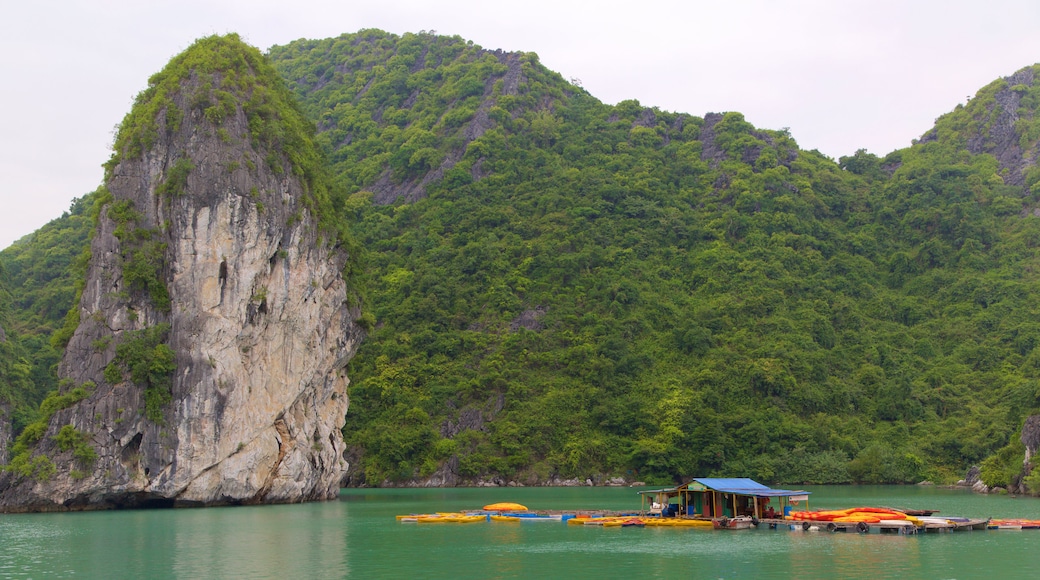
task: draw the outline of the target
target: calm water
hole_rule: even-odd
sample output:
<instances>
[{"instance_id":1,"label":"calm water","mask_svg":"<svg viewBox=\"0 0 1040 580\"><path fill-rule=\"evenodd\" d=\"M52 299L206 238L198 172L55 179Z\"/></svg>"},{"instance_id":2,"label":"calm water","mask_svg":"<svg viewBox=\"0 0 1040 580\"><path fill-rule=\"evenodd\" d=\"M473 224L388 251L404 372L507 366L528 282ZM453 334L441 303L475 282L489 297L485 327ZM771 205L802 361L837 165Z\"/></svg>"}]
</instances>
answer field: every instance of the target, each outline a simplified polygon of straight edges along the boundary
<instances>
[{"instance_id":1,"label":"calm water","mask_svg":"<svg viewBox=\"0 0 1040 580\"><path fill-rule=\"evenodd\" d=\"M498 501L518 501L533 509L638 509L639 500L632 488L574 488L468 489L344 490L339 501L306 505L32 515L0 515L0 578L337 578L348 577L485 578L558 577L773 578L1031 578L1036 577L1040 530L971 532L914 536L808 533L779 530L719 531L695 529L582 527L543 522L512 524L422 525L397 523L394 514L470 509ZM874 505L938 509L945 515L1040 518L1040 499L990 497L933 487L813 487L810 509Z\"/></svg>"}]
</instances>

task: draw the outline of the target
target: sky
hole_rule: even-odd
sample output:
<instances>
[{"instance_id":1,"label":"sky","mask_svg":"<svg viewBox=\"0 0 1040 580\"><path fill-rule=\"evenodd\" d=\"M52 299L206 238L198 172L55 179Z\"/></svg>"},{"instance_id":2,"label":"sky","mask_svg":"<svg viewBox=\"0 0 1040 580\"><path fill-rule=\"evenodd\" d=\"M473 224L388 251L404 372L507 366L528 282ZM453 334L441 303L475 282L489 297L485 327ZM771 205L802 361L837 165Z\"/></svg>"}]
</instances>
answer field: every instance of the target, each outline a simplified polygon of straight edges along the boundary
<instances>
[{"instance_id":1,"label":"sky","mask_svg":"<svg viewBox=\"0 0 1040 580\"><path fill-rule=\"evenodd\" d=\"M701 116L709 112L740 111L755 127L788 130L803 149L815 149L835 159L863 148L880 156L909 145L940 117L990 82L1040 61L1040 3L1036 0L625 0L526 0L515 2L464 0L33 0L29 3L4 0L0 41L0 250L62 214L74 199L100 186L115 129L151 76L199 37L234 32L261 50L302 38L325 38L373 27L398 34L423 30L462 37L490 50L537 52L543 64L568 79L578 79L586 90L607 104L635 98L644 105Z\"/></svg>"}]
</instances>

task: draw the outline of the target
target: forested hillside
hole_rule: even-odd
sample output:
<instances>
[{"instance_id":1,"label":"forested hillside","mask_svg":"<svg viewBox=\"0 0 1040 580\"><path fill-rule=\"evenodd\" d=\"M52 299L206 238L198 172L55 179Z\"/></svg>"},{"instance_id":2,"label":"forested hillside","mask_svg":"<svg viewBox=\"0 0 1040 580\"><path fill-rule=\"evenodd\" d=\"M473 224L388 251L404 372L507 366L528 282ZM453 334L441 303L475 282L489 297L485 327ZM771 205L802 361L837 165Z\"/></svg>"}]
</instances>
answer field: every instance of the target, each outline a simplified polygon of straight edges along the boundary
<instances>
[{"instance_id":1,"label":"forested hillside","mask_svg":"<svg viewBox=\"0 0 1040 580\"><path fill-rule=\"evenodd\" d=\"M457 37L365 31L325 40L303 40L270 49L270 57L317 126L332 169L334 203L368 252L367 308L376 324L351 366L351 402L344 434L352 453L351 485L471 482L496 479L529 483L588 477L664 482L701 474L803 483L947 481L1006 445L1040 400L1040 323L1037 318L1040 172L1036 167L1040 89L1032 67L982 89L969 103L942 117L915 145L880 158L861 150L836 162L814 151L802 151L788 132L758 129L736 112L691 117L626 101L611 107L539 64L536 54L488 51ZM47 390L45 363L57 356L45 342L74 296L73 262L86 240L86 199L65 216L3 252L20 340L35 340L34 397Z\"/></svg>"},{"instance_id":2,"label":"forested hillside","mask_svg":"<svg viewBox=\"0 0 1040 580\"><path fill-rule=\"evenodd\" d=\"M74 200L68 212L0 252L0 264L5 270L4 280L9 291L6 302L9 307L7 329L11 339L17 343L28 375L20 387L12 390L17 393L14 415L15 433L35 418L35 406L51 391L57 388L56 366L60 359L60 351L52 345L51 336L63 326L85 272L86 250L93 221L90 214L95 195L89 194Z\"/></svg>"},{"instance_id":3,"label":"forested hillside","mask_svg":"<svg viewBox=\"0 0 1040 580\"><path fill-rule=\"evenodd\" d=\"M31 370L24 350L14 336L9 336L7 329L11 327L10 308L10 296L6 289L6 276L2 262L0 262L0 461L6 461L8 443L12 426L12 418L19 410L27 405L27 397L32 388L30 377Z\"/></svg>"},{"instance_id":4,"label":"forested hillside","mask_svg":"<svg viewBox=\"0 0 1040 580\"><path fill-rule=\"evenodd\" d=\"M652 109L630 100L611 108L539 65L535 55L488 52L459 39L369 31L325 41L304 41L272 49L271 55L324 132L348 210L361 218L357 233L371 250L371 303L379 326L356 360L347 438L363 455L357 481L501 477L530 481L607 474L663 480L702 472L790 481L915 481L928 477L946 479L1003 444L1038 400L1031 355L1039 334L1031 322L1035 294L1025 272L1035 258L1036 220L1022 213L1031 200L985 146L968 147L996 135L985 119L1001 117L986 97L940 121L936 136L881 160L863 151L836 164L816 153L801 151L787 133L755 129L736 112L699 118ZM1022 123L1022 150L1036 139Z\"/></svg>"}]
</instances>

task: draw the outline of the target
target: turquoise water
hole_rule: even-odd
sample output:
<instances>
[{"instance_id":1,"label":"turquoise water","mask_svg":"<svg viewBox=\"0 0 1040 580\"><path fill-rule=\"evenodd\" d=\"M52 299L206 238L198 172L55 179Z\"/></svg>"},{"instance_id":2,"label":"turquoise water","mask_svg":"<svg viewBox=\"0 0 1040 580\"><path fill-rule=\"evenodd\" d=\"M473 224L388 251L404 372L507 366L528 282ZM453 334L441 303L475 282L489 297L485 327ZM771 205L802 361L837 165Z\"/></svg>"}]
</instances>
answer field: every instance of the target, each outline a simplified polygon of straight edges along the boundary
<instances>
[{"instance_id":1,"label":"turquoise water","mask_svg":"<svg viewBox=\"0 0 1040 580\"><path fill-rule=\"evenodd\" d=\"M633 488L538 488L458 489L344 490L338 501L303 505L0 516L0 578L334 578L411 577L418 578L619 577L624 575L667 578L889 578L1036 578L1040 530L970 532L914 536L811 533L782 530L725 531L661 528L605 528L544 522L421 525L397 523L394 514L468 509L499 501L518 501L533 509L637 509L640 504ZM926 487L812 487L811 509L871 505L938 509L945 515L1040 518L1040 499L981 496Z\"/></svg>"}]
</instances>

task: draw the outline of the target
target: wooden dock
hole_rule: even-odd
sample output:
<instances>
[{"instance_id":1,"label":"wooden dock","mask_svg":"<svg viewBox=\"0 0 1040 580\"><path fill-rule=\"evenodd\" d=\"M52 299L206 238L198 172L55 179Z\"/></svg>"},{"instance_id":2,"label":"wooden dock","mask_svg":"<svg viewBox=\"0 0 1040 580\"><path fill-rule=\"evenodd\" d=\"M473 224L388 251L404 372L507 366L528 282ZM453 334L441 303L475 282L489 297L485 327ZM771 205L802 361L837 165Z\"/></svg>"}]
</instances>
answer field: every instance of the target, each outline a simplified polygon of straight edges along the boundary
<instances>
[{"instance_id":1,"label":"wooden dock","mask_svg":"<svg viewBox=\"0 0 1040 580\"><path fill-rule=\"evenodd\" d=\"M804 521L777 519L763 519L759 521L758 528L801 530L805 531L841 533L871 533L907 535L921 533L941 533L959 531L986 530L990 519L967 519L963 521L953 520L938 521L937 517L934 521L925 521L919 526L909 521L893 520L878 523L856 522L836 522Z\"/></svg>"}]
</instances>

